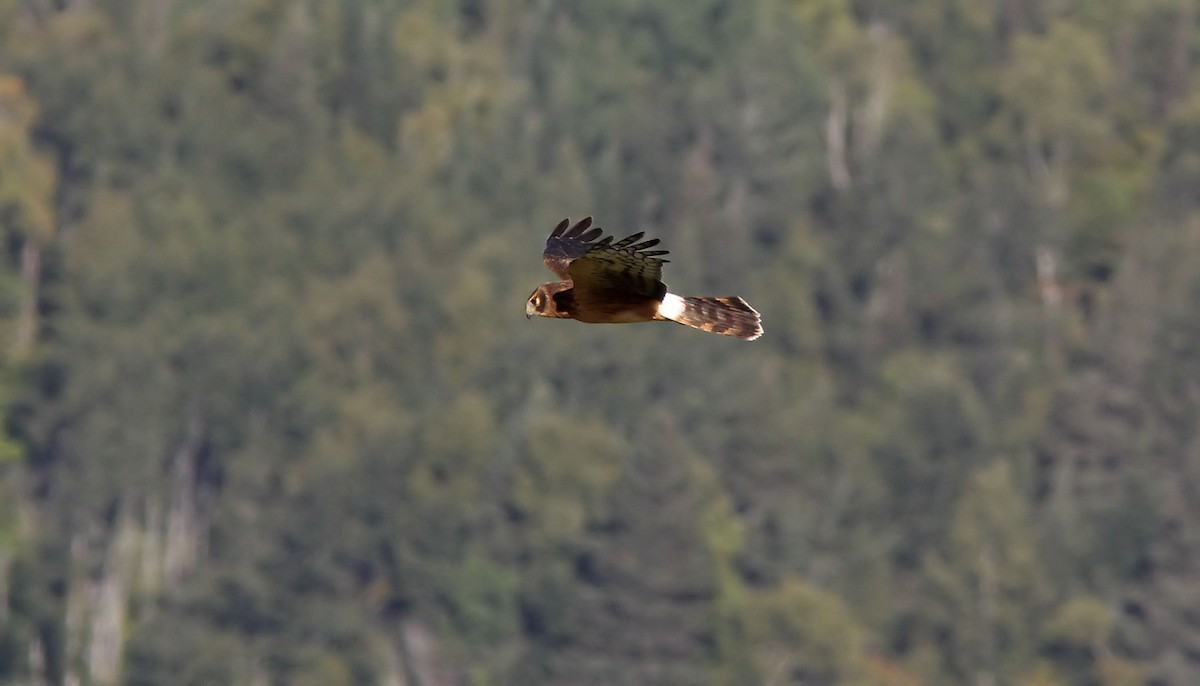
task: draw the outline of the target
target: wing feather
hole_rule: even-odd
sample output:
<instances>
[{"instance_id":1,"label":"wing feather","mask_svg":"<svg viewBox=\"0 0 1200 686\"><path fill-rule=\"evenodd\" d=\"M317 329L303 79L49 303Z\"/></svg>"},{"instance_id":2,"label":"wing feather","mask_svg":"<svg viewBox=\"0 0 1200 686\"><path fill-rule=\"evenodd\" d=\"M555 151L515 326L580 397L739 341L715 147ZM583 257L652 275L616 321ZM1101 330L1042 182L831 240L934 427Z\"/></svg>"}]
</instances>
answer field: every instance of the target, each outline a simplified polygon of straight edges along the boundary
<instances>
[{"instance_id":1,"label":"wing feather","mask_svg":"<svg viewBox=\"0 0 1200 686\"><path fill-rule=\"evenodd\" d=\"M587 217L572 226L569 219L563 219L555 228L547 239L543 255L544 264L561 279L566 280L571 279L566 269L570 263L587 252L592 244L587 240L582 240L580 236L592 225L592 217ZM597 226L595 230L597 236L601 231Z\"/></svg>"},{"instance_id":2,"label":"wing feather","mask_svg":"<svg viewBox=\"0 0 1200 686\"><path fill-rule=\"evenodd\" d=\"M620 249L630 247L635 242L643 238L644 232L638 232L616 242L613 247Z\"/></svg>"},{"instance_id":3,"label":"wing feather","mask_svg":"<svg viewBox=\"0 0 1200 686\"><path fill-rule=\"evenodd\" d=\"M627 298L632 297L661 297L666 290L661 281L662 265L668 261L660 256L668 254L667 250L646 250L659 244L659 239L642 240L645 232L638 232L617 241L611 235L600 238L603 232L601 228L592 226L592 218L588 217L573 225L566 218L557 225L548 238L543 256L546 266L560 278L573 280L576 298L603 297Z\"/></svg>"},{"instance_id":4,"label":"wing feather","mask_svg":"<svg viewBox=\"0 0 1200 686\"><path fill-rule=\"evenodd\" d=\"M647 248L656 246L660 243L660 239L652 239L637 244L630 247L631 250L638 251L643 251Z\"/></svg>"},{"instance_id":5,"label":"wing feather","mask_svg":"<svg viewBox=\"0 0 1200 686\"><path fill-rule=\"evenodd\" d=\"M578 240L585 242L589 242L593 241L602 234L602 229L599 227L595 227L578 236Z\"/></svg>"},{"instance_id":6,"label":"wing feather","mask_svg":"<svg viewBox=\"0 0 1200 686\"><path fill-rule=\"evenodd\" d=\"M577 238L592 225L592 217L589 216L580 221L568 230L563 237L568 239Z\"/></svg>"}]
</instances>

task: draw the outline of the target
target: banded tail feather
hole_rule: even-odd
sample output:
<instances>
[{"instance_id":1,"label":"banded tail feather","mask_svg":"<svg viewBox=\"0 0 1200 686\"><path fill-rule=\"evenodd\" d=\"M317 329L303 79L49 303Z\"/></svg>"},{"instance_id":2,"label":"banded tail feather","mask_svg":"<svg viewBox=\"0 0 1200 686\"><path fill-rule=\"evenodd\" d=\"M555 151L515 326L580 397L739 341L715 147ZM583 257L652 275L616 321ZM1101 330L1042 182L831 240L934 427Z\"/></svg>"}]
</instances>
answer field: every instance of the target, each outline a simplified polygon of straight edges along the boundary
<instances>
[{"instance_id":1,"label":"banded tail feather","mask_svg":"<svg viewBox=\"0 0 1200 686\"><path fill-rule=\"evenodd\" d=\"M731 336L747 340L754 340L763 334L760 314L740 297L682 297L668 293L658 307L658 317L701 330Z\"/></svg>"}]
</instances>

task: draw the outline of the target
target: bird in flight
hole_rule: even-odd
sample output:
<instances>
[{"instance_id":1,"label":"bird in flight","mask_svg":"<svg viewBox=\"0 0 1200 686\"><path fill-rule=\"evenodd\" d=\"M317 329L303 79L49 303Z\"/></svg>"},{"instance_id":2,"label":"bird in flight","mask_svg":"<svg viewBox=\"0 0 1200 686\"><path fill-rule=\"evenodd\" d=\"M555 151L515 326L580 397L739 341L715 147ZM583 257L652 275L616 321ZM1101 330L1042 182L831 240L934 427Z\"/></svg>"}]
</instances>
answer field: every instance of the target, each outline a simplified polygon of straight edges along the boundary
<instances>
[{"instance_id":1,"label":"bird in flight","mask_svg":"<svg viewBox=\"0 0 1200 686\"><path fill-rule=\"evenodd\" d=\"M656 321L673 321L696 329L749 340L757 339L763 332L759 313L740 297L682 297L668 291L661 278L664 250L649 250L660 242L657 238L640 242L645 233L639 232L615 242L611 235L600 239L602 229L592 226L592 218L588 217L571 226L569 219L562 220L548 237L543 255L545 265L561 279L542 284L529 296L526 307L527 318L534 316L571 319L589 323L626 323Z\"/></svg>"}]
</instances>

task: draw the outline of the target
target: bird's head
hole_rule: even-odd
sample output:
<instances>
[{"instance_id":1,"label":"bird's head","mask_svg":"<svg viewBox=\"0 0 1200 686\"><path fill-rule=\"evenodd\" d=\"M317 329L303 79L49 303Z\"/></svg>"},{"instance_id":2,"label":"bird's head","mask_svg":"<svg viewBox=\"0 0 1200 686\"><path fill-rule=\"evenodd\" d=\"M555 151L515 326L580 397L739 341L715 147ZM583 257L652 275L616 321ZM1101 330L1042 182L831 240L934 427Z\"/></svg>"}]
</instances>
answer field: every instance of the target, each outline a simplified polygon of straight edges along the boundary
<instances>
[{"instance_id":1,"label":"bird's head","mask_svg":"<svg viewBox=\"0 0 1200 686\"><path fill-rule=\"evenodd\" d=\"M554 316L547 313L547 308L552 306L550 297L544 284L535 289L528 299L526 306L526 313L527 319L533 316Z\"/></svg>"},{"instance_id":2,"label":"bird's head","mask_svg":"<svg viewBox=\"0 0 1200 686\"><path fill-rule=\"evenodd\" d=\"M560 281L540 285L528 298L526 306L527 319L536 316L556 318L573 318L573 306L572 283L568 281Z\"/></svg>"}]
</instances>

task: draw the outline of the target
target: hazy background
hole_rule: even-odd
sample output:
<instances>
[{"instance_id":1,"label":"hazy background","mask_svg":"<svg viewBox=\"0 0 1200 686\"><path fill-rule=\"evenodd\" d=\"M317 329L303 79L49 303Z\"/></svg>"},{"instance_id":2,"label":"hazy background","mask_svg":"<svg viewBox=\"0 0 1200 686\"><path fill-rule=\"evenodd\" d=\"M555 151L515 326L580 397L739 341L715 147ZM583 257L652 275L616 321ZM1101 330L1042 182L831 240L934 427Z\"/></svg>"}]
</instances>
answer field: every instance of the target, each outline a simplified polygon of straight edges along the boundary
<instances>
[{"instance_id":1,"label":"hazy background","mask_svg":"<svg viewBox=\"0 0 1200 686\"><path fill-rule=\"evenodd\" d=\"M693 0L661 4L636 0L0 0L0 400L7 428L0 446L0 683L39 685L728 685L1188 686L1200 682L1200 39L1197 0ZM524 318L524 298L550 275L539 257L546 233L562 218L589 215L618 236L644 229L673 252L665 280L681 294L743 296L763 313L766 336L752 344L664 324L608 327Z\"/></svg>"}]
</instances>

